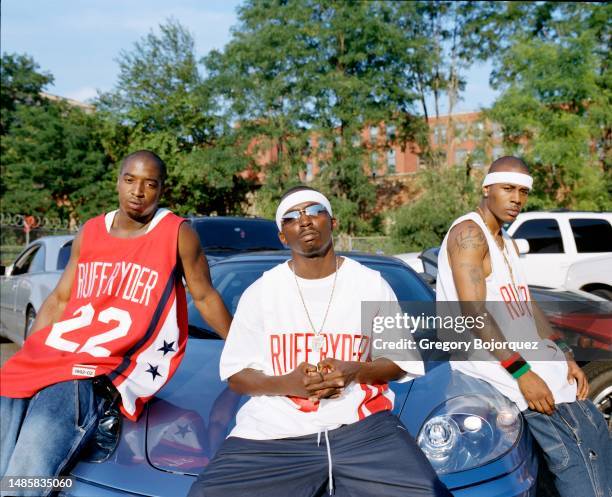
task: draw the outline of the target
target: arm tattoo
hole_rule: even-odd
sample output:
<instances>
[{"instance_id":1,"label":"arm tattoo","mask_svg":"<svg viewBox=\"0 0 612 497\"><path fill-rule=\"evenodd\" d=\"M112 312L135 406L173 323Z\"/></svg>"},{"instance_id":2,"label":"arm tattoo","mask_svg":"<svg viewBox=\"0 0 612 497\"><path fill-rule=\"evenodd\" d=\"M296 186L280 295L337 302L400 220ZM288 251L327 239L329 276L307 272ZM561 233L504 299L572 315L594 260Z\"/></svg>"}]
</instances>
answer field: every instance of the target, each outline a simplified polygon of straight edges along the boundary
<instances>
[{"instance_id":1,"label":"arm tattoo","mask_svg":"<svg viewBox=\"0 0 612 497\"><path fill-rule=\"evenodd\" d=\"M468 263L460 263L459 266L460 269L466 271L469 276L469 281L473 285L475 293L477 292L484 279L483 268L479 265Z\"/></svg>"},{"instance_id":2,"label":"arm tattoo","mask_svg":"<svg viewBox=\"0 0 612 497\"><path fill-rule=\"evenodd\" d=\"M481 229L473 226L468 226L458 232L455 238L457 248L460 250L479 249L486 245L486 239Z\"/></svg>"}]
</instances>

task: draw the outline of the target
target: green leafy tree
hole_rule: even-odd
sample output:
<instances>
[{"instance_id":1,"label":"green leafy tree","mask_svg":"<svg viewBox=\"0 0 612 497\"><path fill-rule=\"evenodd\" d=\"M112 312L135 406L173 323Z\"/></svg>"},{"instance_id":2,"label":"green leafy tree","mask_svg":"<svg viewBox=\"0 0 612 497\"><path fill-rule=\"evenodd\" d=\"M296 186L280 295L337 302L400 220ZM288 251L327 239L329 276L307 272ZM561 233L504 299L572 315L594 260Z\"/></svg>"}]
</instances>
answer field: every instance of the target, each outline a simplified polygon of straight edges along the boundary
<instances>
[{"instance_id":1,"label":"green leafy tree","mask_svg":"<svg viewBox=\"0 0 612 497\"><path fill-rule=\"evenodd\" d=\"M532 15L539 23L539 30L526 33L522 30L512 38L506 51L497 59L492 82L503 91L488 115L502 126L507 150L524 156L531 167L536 180L530 208L566 207L576 209L612 209L610 167L612 124L610 73L608 54L604 47L610 42L609 16L611 12L611 5L547 3L539 5Z\"/></svg>"},{"instance_id":2,"label":"green leafy tree","mask_svg":"<svg viewBox=\"0 0 612 497\"><path fill-rule=\"evenodd\" d=\"M6 212L55 216L79 223L113 205L115 197L114 188L115 171L106 158L100 139L100 124L97 116L84 113L81 109L73 107L65 103L48 101L38 105L18 105L10 132L3 137L5 149L3 156L3 179L2 208Z\"/></svg>"},{"instance_id":3,"label":"green leafy tree","mask_svg":"<svg viewBox=\"0 0 612 497\"><path fill-rule=\"evenodd\" d=\"M44 101L39 92L53 82L53 76L45 72L39 72L39 67L32 58L24 54L9 54L3 53L1 63L2 69L0 75L0 135L6 135L13 120L18 105L39 105Z\"/></svg>"},{"instance_id":4,"label":"green leafy tree","mask_svg":"<svg viewBox=\"0 0 612 497\"><path fill-rule=\"evenodd\" d=\"M205 83L198 66L193 35L177 21L172 19L159 26L159 32L151 32L136 43L130 51L122 51L118 59L119 67L118 82L113 90L98 97L98 110L106 120L104 142L113 160L118 161L128 153L143 148L154 150L167 162L169 171L165 200L172 209L181 214L217 212L221 214L239 210L238 194L245 185L234 175L245 165L244 161L234 160L226 145L226 138L221 137L219 121L215 115L216 104L210 95L210 87ZM236 188L238 195L231 195Z\"/></svg>"},{"instance_id":5,"label":"green leafy tree","mask_svg":"<svg viewBox=\"0 0 612 497\"><path fill-rule=\"evenodd\" d=\"M404 138L413 138L423 131L422 119L413 117L418 96L405 73L409 52L399 24L394 22L394 4L389 2L275 1L250 0L238 10L239 24L223 51L211 53L206 60L210 81L224 107L226 120L236 126L236 143L241 153L251 157L268 153L266 161L251 160L254 170L265 164L266 181L257 197L272 204L284 189L304 179L308 161L320 168L317 183L332 199L335 209L347 216L344 227L349 233L367 229L375 194L375 187L365 173L369 150L361 143L360 134L369 126L383 122L394 125Z\"/></svg>"},{"instance_id":6,"label":"green leafy tree","mask_svg":"<svg viewBox=\"0 0 612 497\"><path fill-rule=\"evenodd\" d=\"M396 210L393 215L394 223L391 232L392 241L397 252L420 251L440 244L454 219L474 209L478 202L480 195L480 189L478 184L472 177L467 177L462 169L455 168L442 170L428 170L423 172L419 179L419 185L422 193L414 202Z\"/></svg>"},{"instance_id":7,"label":"green leafy tree","mask_svg":"<svg viewBox=\"0 0 612 497\"><path fill-rule=\"evenodd\" d=\"M79 223L108 206L114 195L111 171L101 143L101 123L96 115L86 113L63 102L50 101L40 93L54 80L50 73L40 72L39 67L32 58L26 55L4 54L2 58L2 83L0 100L2 117L2 181L0 191L3 212L55 216Z\"/></svg>"}]
</instances>

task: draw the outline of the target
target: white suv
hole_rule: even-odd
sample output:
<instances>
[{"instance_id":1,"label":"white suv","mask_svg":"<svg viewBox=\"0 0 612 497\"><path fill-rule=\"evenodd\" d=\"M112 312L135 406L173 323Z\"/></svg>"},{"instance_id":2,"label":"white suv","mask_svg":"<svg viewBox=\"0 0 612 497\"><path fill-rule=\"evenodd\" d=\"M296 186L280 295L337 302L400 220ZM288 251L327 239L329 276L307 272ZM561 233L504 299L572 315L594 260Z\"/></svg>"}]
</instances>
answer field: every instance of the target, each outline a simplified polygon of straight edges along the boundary
<instances>
[{"instance_id":1,"label":"white suv","mask_svg":"<svg viewBox=\"0 0 612 497\"><path fill-rule=\"evenodd\" d=\"M612 212L597 213L593 212L570 212L556 211L544 212L540 211L521 213L508 229L508 233L516 240L525 238L529 243L529 251L521 256L529 284L553 288L581 289L608 298L612 298Z\"/></svg>"}]
</instances>

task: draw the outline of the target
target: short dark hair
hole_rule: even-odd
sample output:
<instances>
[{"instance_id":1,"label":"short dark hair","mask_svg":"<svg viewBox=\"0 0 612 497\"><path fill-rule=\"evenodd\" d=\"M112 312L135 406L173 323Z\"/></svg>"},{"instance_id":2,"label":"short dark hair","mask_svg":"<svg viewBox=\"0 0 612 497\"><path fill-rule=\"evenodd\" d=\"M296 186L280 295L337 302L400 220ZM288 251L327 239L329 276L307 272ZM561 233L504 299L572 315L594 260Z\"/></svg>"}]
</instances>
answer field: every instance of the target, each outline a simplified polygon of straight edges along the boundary
<instances>
[{"instance_id":1,"label":"short dark hair","mask_svg":"<svg viewBox=\"0 0 612 497\"><path fill-rule=\"evenodd\" d=\"M318 193L322 193L320 192L314 188L304 185L297 185L290 188L283 193L280 200L281 202L288 196L298 191L308 190L309 191L314 191Z\"/></svg>"},{"instance_id":2,"label":"short dark hair","mask_svg":"<svg viewBox=\"0 0 612 497\"><path fill-rule=\"evenodd\" d=\"M143 149L131 153L126 156L121 162L120 168L119 172L121 173L126 165L133 159L142 159L152 161L157 167L159 171L161 184L165 183L167 176L167 167L164 161L156 154L149 150Z\"/></svg>"},{"instance_id":3,"label":"short dark hair","mask_svg":"<svg viewBox=\"0 0 612 497\"><path fill-rule=\"evenodd\" d=\"M500 170L508 167L516 169L516 168L521 169L526 173L529 173L529 168L525 162L521 158L513 156L504 156L494 160L489 169L489 172L496 172Z\"/></svg>"}]
</instances>

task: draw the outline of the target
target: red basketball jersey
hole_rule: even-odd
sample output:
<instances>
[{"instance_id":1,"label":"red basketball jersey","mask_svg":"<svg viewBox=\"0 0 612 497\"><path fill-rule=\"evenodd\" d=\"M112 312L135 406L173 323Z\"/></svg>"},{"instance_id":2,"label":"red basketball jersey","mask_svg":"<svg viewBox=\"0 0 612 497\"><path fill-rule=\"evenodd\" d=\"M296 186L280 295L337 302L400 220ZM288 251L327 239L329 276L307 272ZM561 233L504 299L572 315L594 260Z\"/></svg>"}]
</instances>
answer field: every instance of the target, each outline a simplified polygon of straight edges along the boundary
<instances>
[{"instance_id":1,"label":"red basketball jersey","mask_svg":"<svg viewBox=\"0 0 612 497\"><path fill-rule=\"evenodd\" d=\"M78 263L69 301L60 321L35 333L26 340L24 347L9 360L1 370L0 395L15 398L30 397L46 386L62 381L107 375L121 394L122 402L121 410L129 419L136 420L145 404L172 376L183 356L187 337L187 313L185 292L177 262L178 232L183 219L161 208L152 220L147 233L135 238L118 238L110 235L103 214L85 223ZM106 220L112 222L113 213Z\"/></svg>"}]
</instances>

